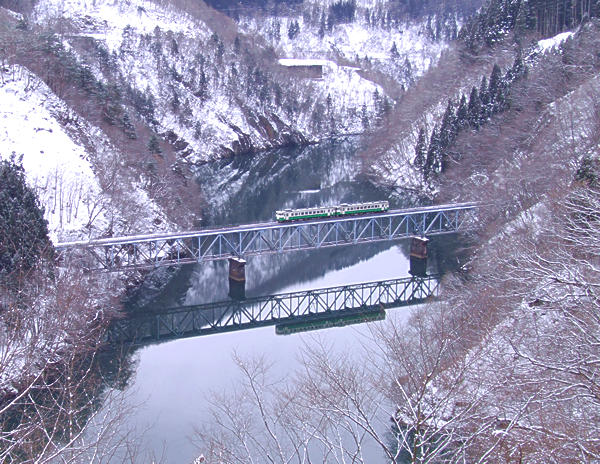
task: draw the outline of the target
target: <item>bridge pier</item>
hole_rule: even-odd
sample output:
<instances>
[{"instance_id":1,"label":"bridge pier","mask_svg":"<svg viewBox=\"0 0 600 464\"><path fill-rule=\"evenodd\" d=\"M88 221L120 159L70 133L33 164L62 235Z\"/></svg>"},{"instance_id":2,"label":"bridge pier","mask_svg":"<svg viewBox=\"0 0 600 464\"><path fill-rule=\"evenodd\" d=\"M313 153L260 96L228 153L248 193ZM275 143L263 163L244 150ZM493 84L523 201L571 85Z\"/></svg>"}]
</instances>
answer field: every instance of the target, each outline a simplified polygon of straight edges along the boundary
<instances>
[{"instance_id":1,"label":"bridge pier","mask_svg":"<svg viewBox=\"0 0 600 464\"><path fill-rule=\"evenodd\" d=\"M410 255L410 266L409 273L414 276L419 277L427 277L427 244L429 239L422 237L415 237L417 236L411 238Z\"/></svg>"},{"instance_id":2,"label":"bridge pier","mask_svg":"<svg viewBox=\"0 0 600 464\"><path fill-rule=\"evenodd\" d=\"M246 260L236 257L228 258L229 264L229 295L232 299L239 300L245 299L245 284L246 280L245 271Z\"/></svg>"}]
</instances>

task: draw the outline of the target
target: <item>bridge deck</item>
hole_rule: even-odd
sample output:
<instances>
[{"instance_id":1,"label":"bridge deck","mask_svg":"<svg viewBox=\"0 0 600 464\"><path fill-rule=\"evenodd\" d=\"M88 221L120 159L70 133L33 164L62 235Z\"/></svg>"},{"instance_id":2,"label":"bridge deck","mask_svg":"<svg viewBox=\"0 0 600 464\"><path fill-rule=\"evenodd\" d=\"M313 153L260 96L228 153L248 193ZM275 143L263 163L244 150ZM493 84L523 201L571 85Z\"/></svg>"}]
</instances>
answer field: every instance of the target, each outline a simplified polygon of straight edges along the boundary
<instances>
[{"instance_id":1,"label":"bridge deck","mask_svg":"<svg viewBox=\"0 0 600 464\"><path fill-rule=\"evenodd\" d=\"M208 228L195 231L145 234L118 237L57 243L55 248L60 249L78 247L88 247L132 244L162 240L173 240L228 233L243 232L294 226L306 224L323 224L340 221L345 222L367 217L376 217L383 218L414 214L446 212L453 212L457 210L470 210L478 207L478 202L469 202L456 204L391 210L384 213L379 213L313 220L279 223L274 221L241 225L232 225L214 228Z\"/></svg>"},{"instance_id":2,"label":"bridge deck","mask_svg":"<svg viewBox=\"0 0 600 464\"><path fill-rule=\"evenodd\" d=\"M463 203L457 204L396 210L380 213L285 223L272 222L205 229L191 232L154 234L60 243L55 246L61 254L74 249L86 250L94 259L101 270L118 270L132 268L143 268L190 263L256 255L371 242L402 239L414 235L433 235L456 232L462 229L467 214L477 207L478 203Z\"/></svg>"}]
</instances>

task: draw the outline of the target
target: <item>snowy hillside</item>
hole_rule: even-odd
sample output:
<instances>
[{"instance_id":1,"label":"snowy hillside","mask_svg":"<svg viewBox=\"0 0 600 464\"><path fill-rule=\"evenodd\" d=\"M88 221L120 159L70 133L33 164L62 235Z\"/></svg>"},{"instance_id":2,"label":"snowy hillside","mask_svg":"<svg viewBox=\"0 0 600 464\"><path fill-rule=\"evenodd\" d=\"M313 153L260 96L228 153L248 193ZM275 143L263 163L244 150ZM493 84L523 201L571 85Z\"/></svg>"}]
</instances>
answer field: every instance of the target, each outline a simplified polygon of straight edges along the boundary
<instances>
[{"instance_id":1,"label":"snowy hillside","mask_svg":"<svg viewBox=\"0 0 600 464\"><path fill-rule=\"evenodd\" d=\"M376 99L384 96L384 89L339 63L331 63L322 79L318 80L291 77L277 65L277 56L265 57L265 52L246 39L233 43L222 19L209 23L175 8L165 3L138 0L126 2L71 0L64 2L56 0L41 0L36 7L36 20L43 25L68 17L69 31L64 37L65 44L90 65L97 79L102 82L123 81L146 100L152 102L153 112L143 115L156 132L182 146L180 155L193 163L231 152L237 153L310 140L318 140L332 133L341 134L362 132L365 128L365 118L374 119L377 111ZM83 39L92 39L110 55L108 66L91 62L82 45ZM328 97L330 102L325 116L324 111Z\"/></svg>"},{"instance_id":2,"label":"snowy hillside","mask_svg":"<svg viewBox=\"0 0 600 464\"><path fill-rule=\"evenodd\" d=\"M219 157L292 144L301 144L339 135L373 132L397 104L398 96L440 57L456 24L453 16L401 24L372 14L322 30L305 13L295 17L240 18L238 24L203 4L173 1L139 0L39 0L28 19L36 28L28 32L26 23L20 27L24 35L33 34L47 54L48 69L57 74L45 77L46 86L39 78L46 70L32 53L34 69L19 69L1 88L5 100L14 102L4 116L4 156L23 153L31 184L39 191L55 239L114 234L169 227L174 221L173 211L200 211L197 204L178 207L187 196L189 167ZM307 76L281 59L311 58L320 60L318 76ZM376 5L358 2L362 12ZM184 187L172 189L174 176ZM190 217L177 227L189 227ZM120 175L117 183L110 170ZM46 157L42 166L38 154ZM292 35L289 27L299 27Z\"/></svg>"},{"instance_id":3,"label":"snowy hillside","mask_svg":"<svg viewBox=\"0 0 600 464\"><path fill-rule=\"evenodd\" d=\"M57 242L72 237L93 236L104 233L112 222L118 231L118 223L125 220L128 214L114 207L111 197L103 192L96 174L95 166L103 161L101 157L118 151L106 139L98 129L86 123L71 110L38 78L19 66L13 66L0 75L0 135L1 157L7 160L13 153L18 157L23 156L23 163L29 184L35 189L44 208L52 239ZM140 220L150 228L156 216L163 216L159 208L149 200L144 191L134 187L129 193L127 202L140 212ZM93 144L93 149L99 156L93 161L90 156L92 149L89 143Z\"/></svg>"},{"instance_id":4,"label":"snowy hillside","mask_svg":"<svg viewBox=\"0 0 600 464\"><path fill-rule=\"evenodd\" d=\"M426 35L426 22L403 23L391 28L372 27L360 20L351 23L334 25L331 31L324 31L307 22L302 18L276 17L267 19L244 18L240 19L240 27L248 34L260 34L272 45L280 56L294 58L306 58L329 57L352 63L363 68L371 68L382 71L397 78L403 85L408 86L437 60L442 52L449 44L443 40L434 40ZM300 31L291 38L289 32L291 23L297 21Z\"/></svg>"}]
</instances>

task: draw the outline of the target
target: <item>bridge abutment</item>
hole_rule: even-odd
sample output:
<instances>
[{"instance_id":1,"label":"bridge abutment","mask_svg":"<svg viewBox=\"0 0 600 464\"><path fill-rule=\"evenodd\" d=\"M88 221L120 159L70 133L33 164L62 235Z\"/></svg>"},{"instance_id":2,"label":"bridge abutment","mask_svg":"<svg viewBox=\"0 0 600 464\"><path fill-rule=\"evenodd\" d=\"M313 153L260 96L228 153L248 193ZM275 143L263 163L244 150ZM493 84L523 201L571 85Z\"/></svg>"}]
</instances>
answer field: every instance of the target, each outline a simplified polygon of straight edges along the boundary
<instances>
[{"instance_id":1,"label":"bridge abutment","mask_svg":"<svg viewBox=\"0 0 600 464\"><path fill-rule=\"evenodd\" d=\"M429 239L422 237L411 237L410 255L409 259L410 263L409 273L414 276L419 277L427 277L427 246Z\"/></svg>"},{"instance_id":2,"label":"bridge abutment","mask_svg":"<svg viewBox=\"0 0 600 464\"><path fill-rule=\"evenodd\" d=\"M234 257L228 259L229 263L229 295L232 299L239 300L245 299L245 290L246 276L245 272L246 260L240 258Z\"/></svg>"}]
</instances>

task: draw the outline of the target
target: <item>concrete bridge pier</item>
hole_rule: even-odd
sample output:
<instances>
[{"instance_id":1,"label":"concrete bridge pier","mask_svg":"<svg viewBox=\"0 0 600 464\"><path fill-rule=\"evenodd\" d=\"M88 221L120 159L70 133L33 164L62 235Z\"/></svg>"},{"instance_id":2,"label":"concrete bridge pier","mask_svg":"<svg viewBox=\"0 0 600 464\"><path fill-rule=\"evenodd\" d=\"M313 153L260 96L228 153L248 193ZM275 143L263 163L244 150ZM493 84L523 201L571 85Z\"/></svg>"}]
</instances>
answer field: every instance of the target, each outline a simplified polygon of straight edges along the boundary
<instances>
[{"instance_id":1,"label":"concrete bridge pier","mask_svg":"<svg viewBox=\"0 0 600 464\"><path fill-rule=\"evenodd\" d=\"M228 258L229 264L229 295L232 299L239 300L245 299L245 287L246 277L245 272L246 260L236 257Z\"/></svg>"},{"instance_id":2,"label":"concrete bridge pier","mask_svg":"<svg viewBox=\"0 0 600 464\"><path fill-rule=\"evenodd\" d=\"M422 237L415 237L417 236L411 238L410 255L410 264L409 273L414 276L419 277L427 277L427 244L429 239Z\"/></svg>"}]
</instances>

